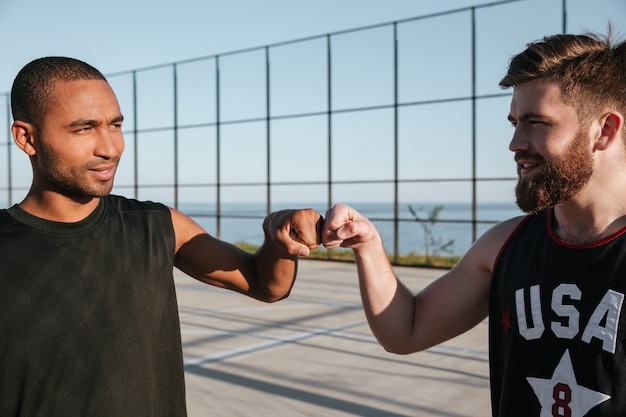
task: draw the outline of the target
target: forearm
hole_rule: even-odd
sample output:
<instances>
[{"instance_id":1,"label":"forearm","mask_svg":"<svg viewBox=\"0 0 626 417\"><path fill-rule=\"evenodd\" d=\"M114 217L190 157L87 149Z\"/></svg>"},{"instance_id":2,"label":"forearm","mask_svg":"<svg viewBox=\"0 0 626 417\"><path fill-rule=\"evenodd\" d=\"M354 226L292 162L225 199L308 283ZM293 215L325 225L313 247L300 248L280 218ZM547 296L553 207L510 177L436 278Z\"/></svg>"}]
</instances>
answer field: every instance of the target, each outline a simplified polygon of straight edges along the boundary
<instances>
[{"instance_id":1,"label":"forearm","mask_svg":"<svg viewBox=\"0 0 626 417\"><path fill-rule=\"evenodd\" d=\"M264 219L263 226L265 238L264 243L253 256L254 284L253 296L267 302L277 301L288 296L296 278L298 256L307 256L311 250L319 247L319 235L324 220L314 209L291 210L287 209L271 213Z\"/></svg>"},{"instance_id":2,"label":"forearm","mask_svg":"<svg viewBox=\"0 0 626 417\"><path fill-rule=\"evenodd\" d=\"M256 298L269 302L277 301L288 296L295 281L297 270L298 257L294 255L290 255L286 252L278 248L266 240L253 257L253 267L256 280L257 293Z\"/></svg>"},{"instance_id":3,"label":"forearm","mask_svg":"<svg viewBox=\"0 0 626 417\"><path fill-rule=\"evenodd\" d=\"M412 293L397 278L390 264L382 243L376 244L371 243L359 248L355 253L360 288L364 311L371 329L379 342L386 350L396 353L410 353L414 351L411 347L411 340L413 332L415 299Z\"/></svg>"}]
</instances>

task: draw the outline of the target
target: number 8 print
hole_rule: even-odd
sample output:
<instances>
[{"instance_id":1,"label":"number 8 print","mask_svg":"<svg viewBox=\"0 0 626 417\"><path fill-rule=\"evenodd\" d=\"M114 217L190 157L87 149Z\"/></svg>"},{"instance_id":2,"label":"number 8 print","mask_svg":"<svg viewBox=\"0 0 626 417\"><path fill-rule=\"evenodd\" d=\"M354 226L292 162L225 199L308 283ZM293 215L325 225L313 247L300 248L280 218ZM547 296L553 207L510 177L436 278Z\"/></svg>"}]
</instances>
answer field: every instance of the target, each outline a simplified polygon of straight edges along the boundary
<instances>
[{"instance_id":1,"label":"number 8 print","mask_svg":"<svg viewBox=\"0 0 626 417\"><path fill-rule=\"evenodd\" d=\"M552 417L571 417L571 410L569 406L571 399L571 390L569 386L565 384L561 383L557 383L553 389L553 395L554 403L552 406Z\"/></svg>"}]
</instances>

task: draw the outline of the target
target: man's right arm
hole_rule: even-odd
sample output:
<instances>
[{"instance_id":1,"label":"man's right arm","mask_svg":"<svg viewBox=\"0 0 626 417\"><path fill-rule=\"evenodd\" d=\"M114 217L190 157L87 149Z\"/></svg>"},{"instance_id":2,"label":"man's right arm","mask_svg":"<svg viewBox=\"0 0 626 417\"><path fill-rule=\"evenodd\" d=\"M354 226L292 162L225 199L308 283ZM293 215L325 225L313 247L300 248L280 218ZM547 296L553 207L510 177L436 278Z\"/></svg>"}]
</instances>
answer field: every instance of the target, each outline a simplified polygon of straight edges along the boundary
<instances>
[{"instance_id":1,"label":"man's right arm","mask_svg":"<svg viewBox=\"0 0 626 417\"><path fill-rule=\"evenodd\" d=\"M322 242L326 248L344 247L353 249L355 256L363 305L368 322L379 343L388 351L401 354L407 354L422 350L442 342L469 330L485 318L488 313L490 283L493 265L500 250L521 218L512 219L494 226L475 243L456 266L416 295L400 282L393 272L379 234L371 222L355 210L345 205L337 205L327 212Z\"/></svg>"}]
</instances>

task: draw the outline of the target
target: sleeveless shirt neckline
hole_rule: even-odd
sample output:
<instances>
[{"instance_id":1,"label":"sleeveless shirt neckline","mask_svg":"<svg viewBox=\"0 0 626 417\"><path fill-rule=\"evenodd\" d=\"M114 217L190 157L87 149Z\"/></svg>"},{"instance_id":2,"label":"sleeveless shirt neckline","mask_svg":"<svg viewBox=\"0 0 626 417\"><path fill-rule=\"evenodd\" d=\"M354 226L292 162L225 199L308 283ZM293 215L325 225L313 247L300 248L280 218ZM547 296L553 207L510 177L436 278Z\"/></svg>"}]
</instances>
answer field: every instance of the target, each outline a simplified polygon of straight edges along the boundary
<instances>
[{"instance_id":1,"label":"sleeveless shirt neckline","mask_svg":"<svg viewBox=\"0 0 626 417\"><path fill-rule=\"evenodd\" d=\"M79 233L90 230L101 222L106 210L105 197L99 199L100 200L97 206L93 212L83 220L76 222L60 222L43 219L30 214L17 205L10 207L7 211L15 220L32 228L47 234L69 235Z\"/></svg>"},{"instance_id":2,"label":"sleeveless shirt neckline","mask_svg":"<svg viewBox=\"0 0 626 417\"><path fill-rule=\"evenodd\" d=\"M626 233L626 227L624 227L610 235L596 241L591 242L582 244L576 244L568 242L564 240L557 236L554 230L554 208L550 208L547 212L547 225L548 233L551 239L556 243L564 247L572 249L583 249L597 247L601 246L609 242Z\"/></svg>"}]
</instances>

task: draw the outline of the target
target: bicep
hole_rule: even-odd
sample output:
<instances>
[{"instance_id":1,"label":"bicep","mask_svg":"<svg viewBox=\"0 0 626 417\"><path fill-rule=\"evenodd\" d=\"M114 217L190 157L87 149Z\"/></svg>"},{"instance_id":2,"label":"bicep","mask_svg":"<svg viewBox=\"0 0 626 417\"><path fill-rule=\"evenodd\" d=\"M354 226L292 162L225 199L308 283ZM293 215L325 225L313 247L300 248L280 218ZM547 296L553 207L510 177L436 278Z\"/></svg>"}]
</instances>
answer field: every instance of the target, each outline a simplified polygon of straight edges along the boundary
<instances>
[{"instance_id":1,"label":"bicep","mask_svg":"<svg viewBox=\"0 0 626 417\"><path fill-rule=\"evenodd\" d=\"M175 266L187 274L206 283L220 287L232 289L241 292L248 292L249 284L246 279L252 272L252 255L231 244L212 237L200 226L190 218L176 210L170 208L176 241Z\"/></svg>"},{"instance_id":2,"label":"bicep","mask_svg":"<svg viewBox=\"0 0 626 417\"><path fill-rule=\"evenodd\" d=\"M502 247L515 227L519 223L519 219L513 219L496 226L483 235L470 249L453 269L428 286L415 297L414 336L414 341L422 349L452 338L472 328L488 316L489 306L489 297L493 265Z\"/></svg>"},{"instance_id":3,"label":"bicep","mask_svg":"<svg viewBox=\"0 0 626 417\"><path fill-rule=\"evenodd\" d=\"M490 275L484 271L478 271L470 269L460 263L454 269L435 281L415 296L414 315L414 342L417 350L422 350L457 336L472 328L487 317L489 300Z\"/></svg>"}]
</instances>

